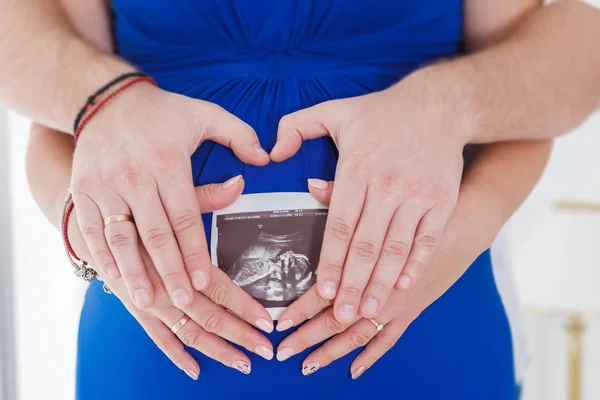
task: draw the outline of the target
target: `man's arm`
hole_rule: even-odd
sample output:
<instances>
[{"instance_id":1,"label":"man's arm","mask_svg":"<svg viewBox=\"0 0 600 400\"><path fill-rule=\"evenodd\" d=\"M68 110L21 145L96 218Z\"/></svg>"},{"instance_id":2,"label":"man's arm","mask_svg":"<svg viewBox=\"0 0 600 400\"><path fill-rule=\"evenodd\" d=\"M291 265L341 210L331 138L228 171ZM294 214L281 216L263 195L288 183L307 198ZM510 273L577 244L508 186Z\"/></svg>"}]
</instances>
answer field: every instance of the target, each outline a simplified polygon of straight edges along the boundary
<instances>
[{"instance_id":1,"label":"man's arm","mask_svg":"<svg viewBox=\"0 0 600 400\"><path fill-rule=\"evenodd\" d=\"M122 73L134 70L134 68L121 59L84 42L75 32L58 0L0 0L0 58L2 65L0 72L0 103L5 103L10 107L43 124L65 132L71 132L73 119L87 97L104 84Z\"/></svg>"},{"instance_id":2,"label":"man's arm","mask_svg":"<svg viewBox=\"0 0 600 400\"><path fill-rule=\"evenodd\" d=\"M600 11L589 5L576 1L562 0L543 7L534 7L536 1L522 2L520 8L515 5L516 0L491 0L483 2L476 0L465 0L465 36L467 48L474 49L486 48L462 57L423 68L406 79L418 87L426 83L433 95L451 105L453 118L460 119L458 135L464 134L467 142L485 143L509 140L551 138L565 133L576 127L600 104L600 47L597 42L600 35ZM402 81L397 86L403 91L406 82Z\"/></svg>"}]
</instances>

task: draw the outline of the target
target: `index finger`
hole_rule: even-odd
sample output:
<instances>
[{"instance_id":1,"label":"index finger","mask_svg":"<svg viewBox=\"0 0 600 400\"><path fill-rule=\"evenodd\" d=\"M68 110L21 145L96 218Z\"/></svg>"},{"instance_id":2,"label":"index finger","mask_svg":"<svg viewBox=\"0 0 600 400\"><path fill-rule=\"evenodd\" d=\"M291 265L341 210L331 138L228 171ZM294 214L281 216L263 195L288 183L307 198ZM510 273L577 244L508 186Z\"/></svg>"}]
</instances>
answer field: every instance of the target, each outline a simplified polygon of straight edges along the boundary
<instances>
[{"instance_id":1,"label":"index finger","mask_svg":"<svg viewBox=\"0 0 600 400\"><path fill-rule=\"evenodd\" d=\"M366 195L366 174L362 165L363 161L359 160L353 160L348 162L340 162L335 179L336 183L331 198L331 202L326 224L319 264L317 270L317 287L320 295L325 299L331 300L335 298L341 281L343 268L349 248L360 218Z\"/></svg>"}]
</instances>

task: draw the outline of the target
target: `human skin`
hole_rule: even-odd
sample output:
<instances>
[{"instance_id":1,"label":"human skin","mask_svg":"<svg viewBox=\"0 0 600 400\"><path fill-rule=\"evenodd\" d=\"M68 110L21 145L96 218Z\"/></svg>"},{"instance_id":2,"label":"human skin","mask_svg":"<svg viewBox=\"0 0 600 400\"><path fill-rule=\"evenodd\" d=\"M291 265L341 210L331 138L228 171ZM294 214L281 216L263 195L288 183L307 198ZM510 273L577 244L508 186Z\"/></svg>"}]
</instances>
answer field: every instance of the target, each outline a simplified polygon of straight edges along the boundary
<instances>
[{"instance_id":1,"label":"human skin","mask_svg":"<svg viewBox=\"0 0 600 400\"><path fill-rule=\"evenodd\" d=\"M393 286L409 288L417 282L433 254L457 200L460 181L462 146L468 142L486 143L514 139L540 139L554 137L574 127L597 106L600 89L600 52L591 51L600 32L600 12L578 1L560 1L541 8L536 1L465 1L465 39L469 54L420 69L387 90L359 98L324 103L284 118L280 124L279 145L271 152L270 159L278 162L296 152L302 139L331 134L341 151L318 281L319 293L328 300L336 296L336 319L350 321L359 310L362 316L376 316L382 309ZM201 290L211 279L210 261L204 241L198 205L189 176L189 156L203 140L214 140L230 146L242 161L262 166L269 161L251 127L212 104L169 93L141 83L120 96L87 126L76 151L71 185L79 220L98 269L114 277L124 274L128 289L139 308L151 307L154 293L142 260L136 232L130 224L113 224L105 240L101 218L114 214L132 213L136 219L143 245L147 249L175 304L183 307L193 301L194 289ZM3 0L0 20L0 58L4 60L0 82L0 100L47 125L67 132L82 100L107 81L132 68L126 62L89 45L75 35L56 0ZM381 216L375 219L374 203L382 203ZM352 190L354 201L346 204L341 200ZM402 158L404 165L392 162ZM362 135L367 128L373 135Z\"/></svg>"}]
</instances>

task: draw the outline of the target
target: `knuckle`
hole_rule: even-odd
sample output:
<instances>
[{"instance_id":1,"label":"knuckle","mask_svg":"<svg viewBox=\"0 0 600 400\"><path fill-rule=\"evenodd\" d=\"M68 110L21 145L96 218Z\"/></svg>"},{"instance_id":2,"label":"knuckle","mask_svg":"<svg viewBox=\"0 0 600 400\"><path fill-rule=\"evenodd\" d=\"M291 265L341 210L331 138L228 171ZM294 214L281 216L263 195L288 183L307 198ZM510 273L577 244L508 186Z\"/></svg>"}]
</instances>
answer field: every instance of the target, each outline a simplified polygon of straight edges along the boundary
<instances>
[{"instance_id":1,"label":"knuckle","mask_svg":"<svg viewBox=\"0 0 600 400\"><path fill-rule=\"evenodd\" d=\"M192 348L196 348L200 347L200 338L198 332L195 330L190 330L188 331L179 333L178 336L182 343L187 346Z\"/></svg>"},{"instance_id":2,"label":"knuckle","mask_svg":"<svg viewBox=\"0 0 600 400\"><path fill-rule=\"evenodd\" d=\"M95 237L99 236L103 234L103 227L97 224L89 223L85 223L82 228L81 230L82 234L86 237Z\"/></svg>"},{"instance_id":3,"label":"knuckle","mask_svg":"<svg viewBox=\"0 0 600 400\"><path fill-rule=\"evenodd\" d=\"M173 341L166 337L162 335L153 335L152 339L156 346L162 351L166 353L170 351L173 347Z\"/></svg>"},{"instance_id":4,"label":"knuckle","mask_svg":"<svg viewBox=\"0 0 600 400\"><path fill-rule=\"evenodd\" d=\"M108 250L106 248L102 247L103 248L94 249L92 252L93 259L98 260L104 260L104 265L114 264L113 262L112 253Z\"/></svg>"},{"instance_id":5,"label":"knuckle","mask_svg":"<svg viewBox=\"0 0 600 400\"><path fill-rule=\"evenodd\" d=\"M386 196L392 194L398 186L400 179L400 172L396 170L390 170L390 171L380 174L377 180L377 190L381 195Z\"/></svg>"},{"instance_id":6,"label":"knuckle","mask_svg":"<svg viewBox=\"0 0 600 400\"><path fill-rule=\"evenodd\" d=\"M368 176L369 170L369 166L370 162L364 157L354 157L344 163L344 167L348 170L349 175L359 179L364 179Z\"/></svg>"},{"instance_id":7,"label":"knuckle","mask_svg":"<svg viewBox=\"0 0 600 400\"><path fill-rule=\"evenodd\" d=\"M182 233L186 231L195 226L198 221L198 217L195 213L190 210L186 210L174 214L171 218L171 222L173 230L176 234L178 233Z\"/></svg>"},{"instance_id":8,"label":"knuckle","mask_svg":"<svg viewBox=\"0 0 600 400\"><path fill-rule=\"evenodd\" d=\"M380 280L377 280L370 283L369 284L369 291L372 292L373 296L377 298L390 292L393 287L395 283L394 281L390 282L388 282Z\"/></svg>"},{"instance_id":9,"label":"knuckle","mask_svg":"<svg viewBox=\"0 0 600 400\"><path fill-rule=\"evenodd\" d=\"M142 174L142 170L141 166L137 163L130 160L125 160L127 161L122 162L119 169L120 170L120 174L126 186L130 188L135 189L139 188L143 184Z\"/></svg>"},{"instance_id":10,"label":"knuckle","mask_svg":"<svg viewBox=\"0 0 600 400\"><path fill-rule=\"evenodd\" d=\"M341 265L337 263L326 261L324 261L322 267L319 269L326 270L329 274L333 274L337 276L341 275L343 269L342 265Z\"/></svg>"},{"instance_id":11,"label":"knuckle","mask_svg":"<svg viewBox=\"0 0 600 400\"><path fill-rule=\"evenodd\" d=\"M255 341L250 336L246 335L240 339L238 344L244 348L248 350L252 351L256 348Z\"/></svg>"},{"instance_id":12,"label":"knuckle","mask_svg":"<svg viewBox=\"0 0 600 400\"><path fill-rule=\"evenodd\" d=\"M219 312L213 311L205 312L201 319L201 326L207 331L211 333L218 334L221 332L224 326L224 322L222 317Z\"/></svg>"},{"instance_id":13,"label":"knuckle","mask_svg":"<svg viewBox=\"0 0 600 400\"><path fill-rule=\"evenodd\" d=\"M123 279L129 282L138 282L143 280L144 279L143 274L140 270L133 271L125 270L127 271L122 271L121 274Z\"/></svg>"},{"instance_id":14,"label":"knuckle","mask_svg":"<svg viewBox=\"0 0 600 400\"><path fill-rule=\"evenodd\" d=\"M410 250L410 246L406 243L401 241L393 240L389 240L384 243L382 248L382 252L386 255L394 259L405 259L408 255Z\"/></svg>"},{"instance_id":15,"label":"knuckle","mask_svg":"<svg viewBox=\"0 0 600 400\"><path fill-rule=\"evenodd\" d=\"M216 284L209 289L209 296L216 304L223 305L226 303L229 297L229 290L226 285L222 284Z\"/></svg>"},{"instance_id":16,"label":"knuckle","mask_svg":"<svg viewBox=\"0 0 600 400\"><path fill-rule=\"evenodd\" d=\"M370 241L358 241L351 246L351 252L357 256L362 260L371 261L377 258L378 254L378 250L374 243Z\"/></svg>"},{"instance_id":17,"label":"knuckle","mask_svg":"<svg viewBox=\"0 0 600 400\"><path fill-rule=\"evenodd\" d=\"M326 351L321 354L320 354L319 358L321 362L320 363L321 367L327 366L328 365L334 362L336 359L330 352Z\"/></svg>"},{"instance_id":18,"label":"knuckle","mask_svg":"<svg viewBox=\"0 0 600 400\"><path fill-rule=\"evenodd\" d=\"M297 346L293 346L294 349L297 349L297 351L302 351L312 346L314 344L303 336L300 336L295 339Z\"/></svg>"},{"instance_id":19,"label":"knuckle","mask_svg":"<svg viewBox=\"0 0 600 400\"><path fill-rule=\"evenodd\" d=\"M119 249L129 247L133 245L134 240L133 236L125 233L112 233L107 238L107 242L111 248Z\"/></svg>"},{"instance_id":20,"label":"knuckle","mask_svg":"<svg viewBox=\"0 0 600 400\"><path fill-rule=\"evenodd\" d=\"M155 156L157 170L163 173L169 173L175 170L179 162L180 158L179 152L177 150L170 148L165 149L161 149L156 152L156 158Z\"/></svg>"},{"instance_id":21,"label":"knuckle","mask_svg":"<svg viewBox=\"0 0 600 400\"><path fill-rule=\"evenodd\" d=\"M365 354L364 357L366 361L364 364L369 368L376 363L379 359L380 358L371 354Z\"/></svg>"},{"instance_id":22,"label":"knuckle","mask_svg":"<svg viewBox=\"0 0 600 400\"><path fill-rule=\"evenodd\" d=\"M343 219L338 217L333 220L330 227L330 231L333 236L338 239L345 242L349 242L351 240L354 230L354 226Z\"/></svg>"},{"instance_id":23,"label":"knuckle","mask_svg":"<svg viewBox=\"0 0 600 400\"><path fill-rule=\"evenodd\" d=\"M192 253L185 254L183 258L183 261L186 266L194 265L200 261L204 258L204 255L200 252L190 252Z\"/></svg>"},{"instance_id":24,"label":"knuckle","mask_svg":"<svg viewBox=\"0 0 600 400\"><path fill-rule=\"evenodd\" d=\"M169 240L168 239L169 237L164 229L151 229L144 233L143 238L145 245L148 250L154 250L162 248L168 244Z\"/></svg>"},{"instance_id":25,"label":"knuckle","mask_svg":"<svg viewBox=\"0 0 600 400\"><path fill-rule=\"evenodd\" d=\"M424 234L415 238L415 244L427 250L433 250L436 248L438 241L436 236L428 234Z\"/></svg>"},{"instance_id":26,"label":"knuckle","mask_svg":"<svg viewBox=\"0 0 600 400\"><path fill-rule=\"evenodd\" d=\"M340 323L333 315L329 315L331 316L326 317L324 321L325 328L328 333L332 335L334 335L338 334L342 332L346 329L346 325Z\"/></svg>"},{"instance_id":27,"label":"knuckle","mask_svg":"<svg viewBox=\"0 0 600 400\"><path fill-rule=\"evenodd\" d=\"M357 348L362 347L369 343L370 339L371 341L371 336L367 333L360 330L353 330L349 336L349 341L351 345L353 348Z\"/></svg>"},{"instance_id":28,"label":"knuckle","mask_svg":"<svg viewBox=\"0 0 600 400\"><path fill-rule=\"evenodd\" d=\"M396 340L393 340L389 338L384 338L382 337L377 339L377 342L380 347L386 351L387 351L394 347L396 343Z\"/></svg>"},{"instance_id":29,"label":"knuckle","mask_svg":"<svg viewBox=\"0 0 600 400\"><path fill-rule=\"evenodd\" d=\"M341 288L341 293L347 298L352 298L354 297L359 298L362 296L363 290L353 285L346 285Z\"/></svg>"}]
</instances>

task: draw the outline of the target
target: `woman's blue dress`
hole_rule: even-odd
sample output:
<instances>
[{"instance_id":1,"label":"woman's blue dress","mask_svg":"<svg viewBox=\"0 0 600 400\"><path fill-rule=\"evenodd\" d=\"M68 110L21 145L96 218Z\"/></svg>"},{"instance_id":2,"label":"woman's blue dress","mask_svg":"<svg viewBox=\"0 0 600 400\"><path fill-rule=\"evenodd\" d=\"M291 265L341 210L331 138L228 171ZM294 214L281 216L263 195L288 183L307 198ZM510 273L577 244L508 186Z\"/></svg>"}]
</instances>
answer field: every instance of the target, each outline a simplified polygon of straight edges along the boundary
<instances>
[{"instance_id":1,"label":"woman's blue dress","mask_svg":"<svg viewBox=\"0 0 600 400\"><path fill-rule=\"evenodd\" d=\"M115 38L121 55L153 77L167 90L216 103L254 127L267 152L275 144L278 121L285 115L327 100L361 95L386 88L423 65L458 54L461 50L463 5L461 0L403 0L389 1L339 0L113 0ZM191 380L165 357L116 297L104 294L99 281L92 284L87 294L80 325L77 379L78 400L230 399L254 399L272 397L288 400L305 399L361 399L373 398L435 400L446 399L477 400L514 399L516 392L508 322L492 275L489 251L482 254L457 283L414 322L394 347L356 382L350 379L349 366L357 351L305 378L301 373L301 364L308 351L285 362L267 361L251 353L252 373L247 376L191 350L203 368L198 381ZM337 153L331 140L324 138L307 142L291 160L258 168L242 164L228 149L210 142L204 143L192 157L194 180L197 185L223 181L243 172L246 183L245 193L307 191L307 177L333 180ZM275 333L269 336L275 347L286 334ZM205 231L210 232L209 216L205 216Z\"/></svg>"}]
</instances>

